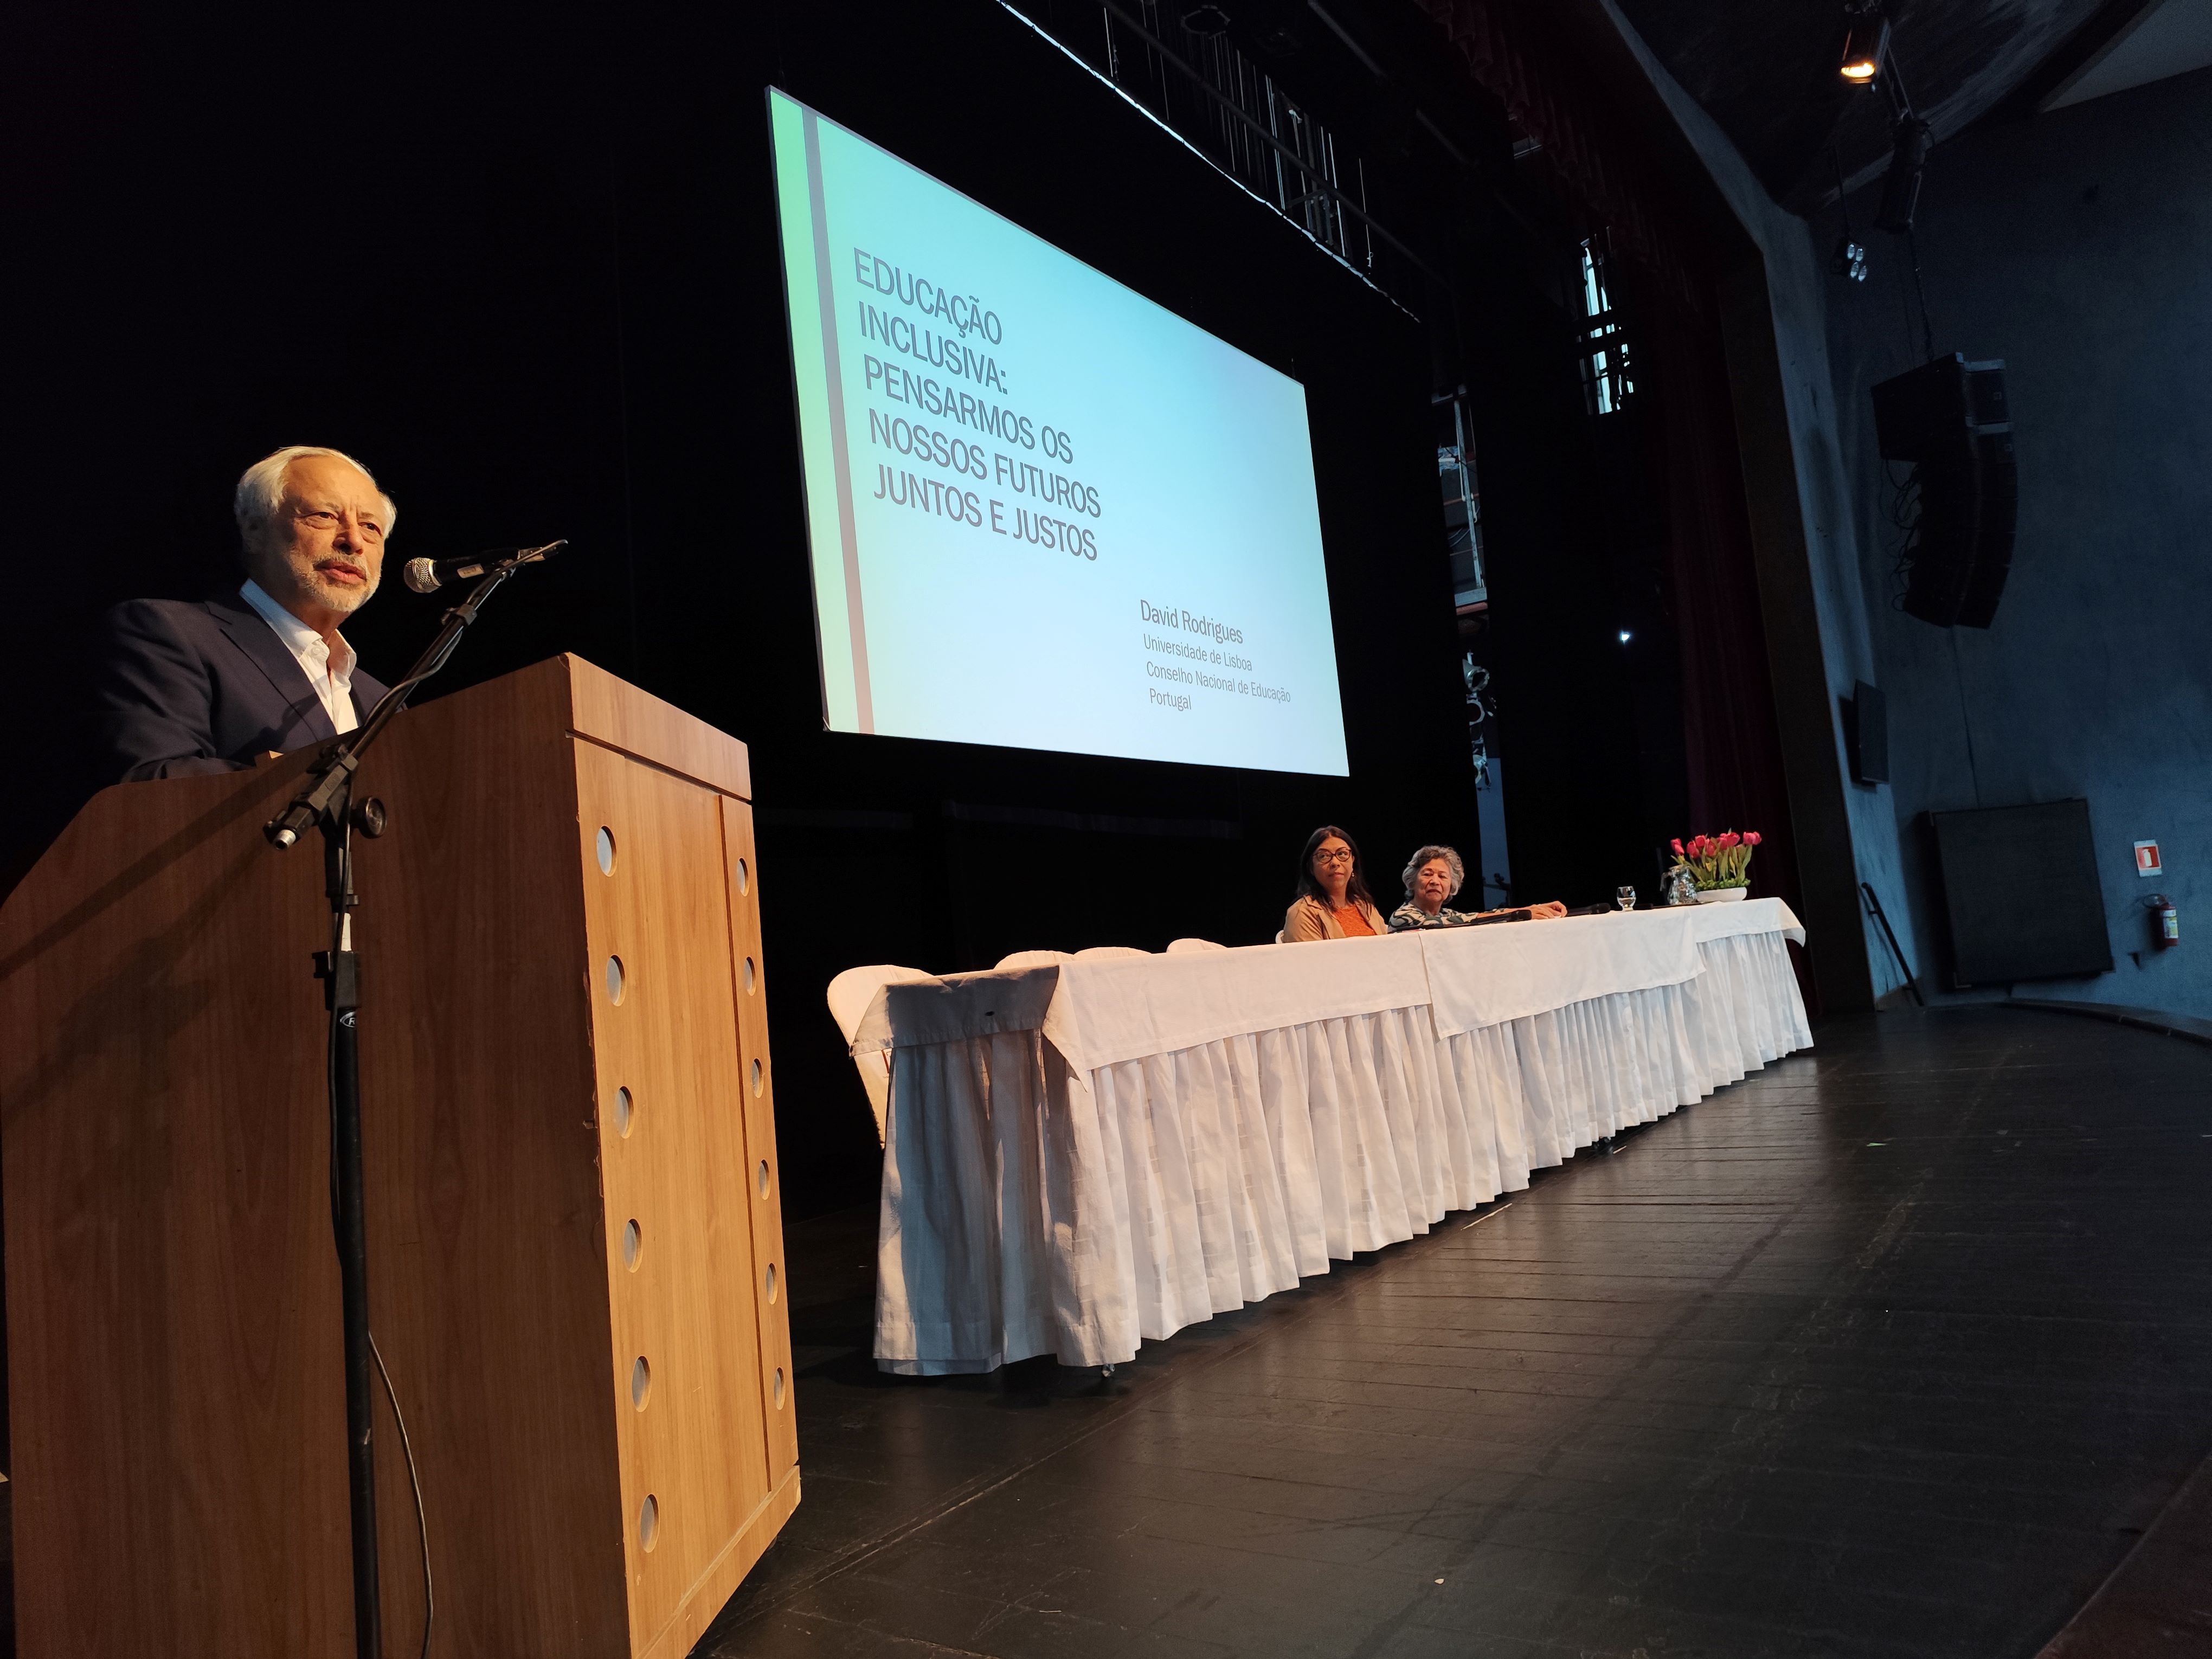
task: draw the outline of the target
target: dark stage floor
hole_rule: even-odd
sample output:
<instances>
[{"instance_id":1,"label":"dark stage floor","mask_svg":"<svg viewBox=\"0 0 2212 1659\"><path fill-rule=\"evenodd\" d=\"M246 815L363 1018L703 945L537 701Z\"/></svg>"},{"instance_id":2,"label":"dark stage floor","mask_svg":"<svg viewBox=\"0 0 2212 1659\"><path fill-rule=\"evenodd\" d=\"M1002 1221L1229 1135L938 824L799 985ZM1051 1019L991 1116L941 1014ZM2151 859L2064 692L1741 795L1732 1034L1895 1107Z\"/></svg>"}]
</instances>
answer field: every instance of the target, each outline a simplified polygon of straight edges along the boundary
<instances>
[{"instance_id":1,"label":"dark stage floor","mask_svg":"<svg viewBox=\"0 0 2212 1659\"><path fill-rule=\"evenodd\" d=\"M794 1225L788 1242L805 1495L795 1517L698 1650L698 1655L1106 1659L1110 1656L1600 1656L1667 1659L1875 1654L2030 1659L2100 1590L2048 1659L2212 1654L2212 1048L2078 1018L1990 1008L1827 1025L1818 1048L1547 1176L1513 1200L1146 1350L1112 1382L1032 1362L988 1379L884 1378L869 1358L874 1214L861 1212Z\"/></svg>"},{"instance_id":2,"label":"dark stage floor","mask_svg":"<svg viewBox=\"0 0 2212 1659\"><path fill-rule=\"evenodd\" d=\"M795 1226L790 1243L805 1498L792 1523L698 1650L710 1656L1476 1656L2036 1655L2127 1556L2212 1443L2212 1048L2076 1018L1989 1008L1829 1025L1818 1048L1553 1173L1511 1200L1146 1350L1112 1382L1030 1364L995 1378L914 1382L878 1376L868 1358L872 1213ZM2160 1653L2212 1651L2212 1592L2180 1507L2130 1568ZM2160 1575L2167 1556L2201 1563L2193 1590Z\"/></svg>"}]
</instances>

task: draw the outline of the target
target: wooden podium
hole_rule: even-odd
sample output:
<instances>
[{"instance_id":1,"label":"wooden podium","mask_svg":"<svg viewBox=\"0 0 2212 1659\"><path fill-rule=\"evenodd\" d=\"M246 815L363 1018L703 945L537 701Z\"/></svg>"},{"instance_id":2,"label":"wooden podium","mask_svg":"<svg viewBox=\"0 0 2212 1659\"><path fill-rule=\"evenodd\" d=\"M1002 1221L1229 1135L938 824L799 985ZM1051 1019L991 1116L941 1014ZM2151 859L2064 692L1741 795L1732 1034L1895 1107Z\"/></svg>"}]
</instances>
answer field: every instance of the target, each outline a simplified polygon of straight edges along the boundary
<instances>
[{"instance_id":1,"label":"wooden podium","mask_svg":"<svg viewBox=\"0 0 2212 1659\"><path fill-rule=\"evenodd\" d=\"M792 1512L799 1492L747 757L743 744L574 658L560 658L407 712L369 753L354 793L388 805L389 832L357 848L360 1042L373 1328L414 1441L435 1581L435 1653L499 1659L684 1655ZM341 1333L327 1169L324 1009L309 957L329 943L319 839L280 855L260 835L313 758L302 752L248 773L112 787L93 799L0 909L0 1072L17 1631L25 1659L349 1659L352 1650ZM378 1501L386 1650L412 1655L419 1641L423 1582L407 1468L380 1391Z\"/></svg>"}]
</instances>

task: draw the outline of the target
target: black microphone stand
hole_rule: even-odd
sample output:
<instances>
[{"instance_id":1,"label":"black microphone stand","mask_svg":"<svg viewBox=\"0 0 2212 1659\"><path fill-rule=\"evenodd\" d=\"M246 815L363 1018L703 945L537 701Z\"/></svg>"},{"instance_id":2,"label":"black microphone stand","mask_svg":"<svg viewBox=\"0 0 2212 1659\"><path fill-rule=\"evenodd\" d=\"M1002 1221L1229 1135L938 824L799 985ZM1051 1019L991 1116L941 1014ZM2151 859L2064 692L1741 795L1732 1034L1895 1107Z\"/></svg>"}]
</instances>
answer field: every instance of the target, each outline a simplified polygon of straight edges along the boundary
<instances>
[{"instance_id":1,"label":"black microphone stand","mask_svg":"<svg viewBox=\"0 0 2212 1659\"><path fill-rule=\"evenodd\" d=\"M389 689L356 732L326 751L284 811L264 826L264 836L277 850L288 849L313 825L324 837L325 890L331 908L331 947L313 957L330 1016L328 1062L332 1220L341 1273L356 1649L359 1659L382 1659L373 1445L372 1340L369 1328L359 1084L357 1012L360 969L350 921L359 900L354 888L351 836L355 829L371 840L382 834L388 820L382 803L373 797L354 806L350 787L362 757L418 686L441 669L489 598L523 565L541 561L566 544L559 542L515 554L496 564L445 617L443 628L404 678Z\"/></svg>"}]
</instances>

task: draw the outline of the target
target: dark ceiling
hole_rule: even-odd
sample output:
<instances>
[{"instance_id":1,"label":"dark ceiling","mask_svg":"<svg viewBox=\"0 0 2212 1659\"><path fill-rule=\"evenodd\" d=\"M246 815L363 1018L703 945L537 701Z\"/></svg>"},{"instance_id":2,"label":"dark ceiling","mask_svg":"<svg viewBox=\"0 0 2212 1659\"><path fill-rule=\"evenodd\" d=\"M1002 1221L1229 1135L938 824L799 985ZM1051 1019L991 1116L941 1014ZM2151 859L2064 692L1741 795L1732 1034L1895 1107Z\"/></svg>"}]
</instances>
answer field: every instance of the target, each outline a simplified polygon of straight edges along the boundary
<instances>
[{"instance_id":1,"label":"dark ceiling","mask_svg":"<svg viewBox=\"0 0 2212 1659\"><path fill-rule=\"evenodd\" d=\"M1734 143L1774 200L1792 211L1808 214L1832 198L1839 172L1852 189L1879 175L1892 153L1892 108L1883 91L1845 83L1838 72L1849 21L1844 0L1489 0L1498 9L1528 13L1534 31L1589 70L1589 93L1601 106L1635 97L1644 78L1620 41L1613 16L1622 17ZM1462 159L1482 147L1452 116L1464 100L1464 68L1442 44L1434 0L1163 0L1161 15L1219 18L1233 42L1313 108L1349 125L1366 148L1403 150L1418 125L1452 129L1451 154ZM2160 0L1887 0L1896 74L1939 143L1978 122L2024 113ZM1125 15L1138 0L1108 0Z\"/></svg>"},{"instance_id":2,"label":"dark ceiling","mask_svg":"<svg viewBox=\"0 0 2212 1659\"><path fill-rule=\"evenodd\" d=\"M1835 187L1832 144L1853 185L1886 160L1890 148L1887 102L1879 94L1844 84L1837 73L1847 25L1841 0L1617 0L1623 13L1675 77L1727 132L1778 203L1806 212ZM2071 61L2141 6L2104 0L1901 0L1891 5L1894 59L1912 101L1942 142L1998 106L2063 57Z\"/></svg>"},{"instance_id":3,"label":"dark ceiling","mask_svg":"<svg viewBox=\"0 0 2212 1659\"><path fill-rule=\"evenodd\" d=\"M1519 14L1506 34L1532 45L1548 70L1566 67L1584 74L1582 104L1598 121L1620 113L1621 131L1638 134L1643 167L1673 180L1669 210L1704 216L1692 228L1710 252L1742 231L1687 140L1675 134L1619 26L1624 21L1728 135L1774 200L1805 215L1832 200L1839 173L1852 189L1880 175L1892 155L1892 104L1882 90L1847 84L1838 73L1849 22L1844 0L1490 0L1473 9ZM1516 198L1516 216L1529 222L1528 171L1504 155L1514 140L1540 150L1492 108L1436 20L1453 9L1442 0L1105 0L1106 9L1128 22L1142 14L1191 46L1218 33L1351 143L1351 154L1374 156L1419 184L1414 157L1431 148ZM1882 0L1893 24L1893 70L1938 143L1978 122L2025 114L2160 0ZM1087 13L1092 0L1016 0L1051 13ZM1392 223L1396 209L1386 195L1377 206Z\"/></svg>"}]
</instances>

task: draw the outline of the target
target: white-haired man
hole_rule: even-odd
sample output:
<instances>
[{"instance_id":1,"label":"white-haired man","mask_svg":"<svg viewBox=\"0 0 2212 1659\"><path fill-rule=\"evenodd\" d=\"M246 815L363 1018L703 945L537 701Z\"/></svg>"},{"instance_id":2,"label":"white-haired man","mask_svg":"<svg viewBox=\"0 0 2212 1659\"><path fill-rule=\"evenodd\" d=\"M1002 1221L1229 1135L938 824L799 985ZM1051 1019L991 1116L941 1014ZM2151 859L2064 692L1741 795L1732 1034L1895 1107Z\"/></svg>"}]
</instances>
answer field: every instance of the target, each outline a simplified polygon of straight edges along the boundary
<instances>
[{"instance_id":1,"label":"white-haired man","mask_svg":"<svg viewBox=\"0 0 2212 1659\"><path fill-rule=\"evenodd\" d=\"M301 747L354 730L386 688L362 671L339 628L375 592L397 509L364 466L335 449L295 445L278 450L245 471L233 499L246 580L234 594L201 602L134 600L109 611L96 680L95 710L106 782L240 769L264 752Z\"/></svg>"}]
</instances>

